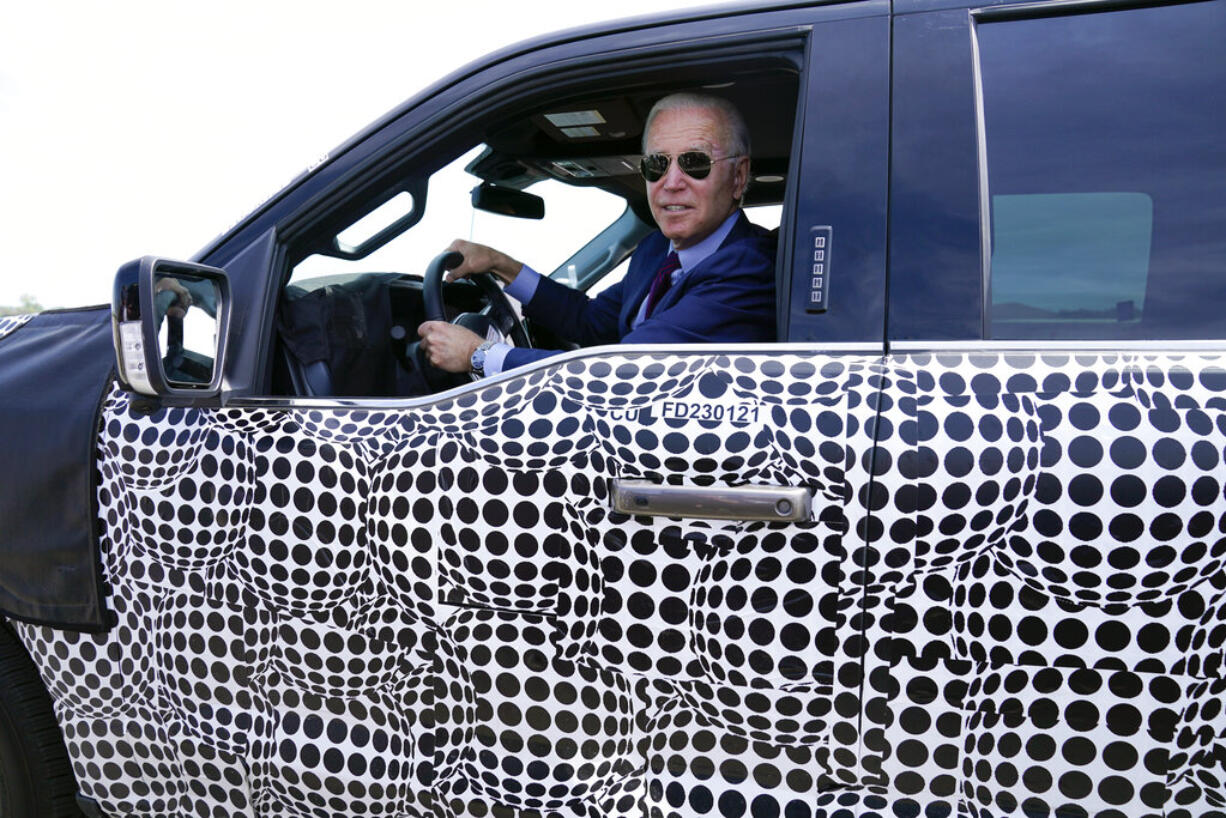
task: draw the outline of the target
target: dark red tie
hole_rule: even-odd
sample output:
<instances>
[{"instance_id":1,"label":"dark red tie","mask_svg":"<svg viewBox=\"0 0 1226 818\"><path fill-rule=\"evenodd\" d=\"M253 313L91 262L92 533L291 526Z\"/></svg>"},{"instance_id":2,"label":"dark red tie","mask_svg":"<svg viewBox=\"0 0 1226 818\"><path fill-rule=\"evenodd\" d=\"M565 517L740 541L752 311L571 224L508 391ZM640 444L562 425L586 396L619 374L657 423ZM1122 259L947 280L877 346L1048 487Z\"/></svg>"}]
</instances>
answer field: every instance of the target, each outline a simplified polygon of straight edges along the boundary
<instances>
[{"instance_id":1,"label":"dark red tie","mask_svg":"<svg viewBox=\"0 0 1226 818\"><path fill-rule=\"evenodd\" d=\"M672 283L672 273L681 267L678 254L674 251L669 253L653 279L646 303L644 318L650 317L657 304L668 290Z\"/></svg>"}]
</instances>

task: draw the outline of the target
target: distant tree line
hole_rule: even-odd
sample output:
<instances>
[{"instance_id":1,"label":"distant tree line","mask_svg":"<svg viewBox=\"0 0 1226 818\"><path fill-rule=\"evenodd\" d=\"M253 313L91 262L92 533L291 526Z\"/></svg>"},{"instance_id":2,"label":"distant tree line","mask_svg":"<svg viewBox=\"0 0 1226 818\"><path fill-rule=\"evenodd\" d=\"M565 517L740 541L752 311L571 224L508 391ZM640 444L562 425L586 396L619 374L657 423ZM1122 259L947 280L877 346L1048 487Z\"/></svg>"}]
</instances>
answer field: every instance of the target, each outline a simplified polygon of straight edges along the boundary
<instances>
[{"instance_id":1,"label":"distant tree line","mask_svg":"<svg viewBox=\"0 0 1226 818\"><path fill-rule=\"evenodd\" d=\"M33 296L23 293L17 306L4 306L0 305L0 316L38 313L44 309Z\"/></svg>"}]
</instances>

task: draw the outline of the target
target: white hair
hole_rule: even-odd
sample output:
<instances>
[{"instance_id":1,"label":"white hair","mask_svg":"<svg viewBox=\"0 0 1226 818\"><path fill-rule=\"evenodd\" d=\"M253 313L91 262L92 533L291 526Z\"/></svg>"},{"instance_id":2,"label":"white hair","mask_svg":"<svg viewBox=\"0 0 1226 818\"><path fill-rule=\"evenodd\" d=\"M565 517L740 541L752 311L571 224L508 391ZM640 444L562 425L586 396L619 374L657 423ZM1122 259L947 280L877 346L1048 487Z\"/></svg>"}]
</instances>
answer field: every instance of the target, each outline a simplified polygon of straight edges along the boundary
<instances>
[{"instance_id":1,"label":"white hair","mask_svg":"<svg viewBox=\"0 0 1226 818\"><path fill-rule=\"evenodd\" d=\"M642 138L642 151L646 153L646 141L655 117L663 111L686 109L698 109L718 112L723 121L725 136L729 144L722 146L734 155L750 156L750 140L747 124L736 106L726 99L715 95L687 92L680 92L663 97L654 104L647 117Z\"/></svg>"}]
</instances>

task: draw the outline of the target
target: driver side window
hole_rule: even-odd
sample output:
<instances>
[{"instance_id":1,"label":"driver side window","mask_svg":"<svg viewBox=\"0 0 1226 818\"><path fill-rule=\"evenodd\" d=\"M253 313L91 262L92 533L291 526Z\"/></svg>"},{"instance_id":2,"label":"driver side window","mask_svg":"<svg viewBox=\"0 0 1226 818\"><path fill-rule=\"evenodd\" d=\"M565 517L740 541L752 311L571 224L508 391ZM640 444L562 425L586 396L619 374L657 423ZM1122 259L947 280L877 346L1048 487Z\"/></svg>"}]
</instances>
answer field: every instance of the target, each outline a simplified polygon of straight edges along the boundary
<instances>
[{"instance_id":1,"label":"driver side window","mask_svg":"<svg viewBox=\"0 0 1226 818\"><path fill-rule=\"evenodd\" d=\"M416 344L418 327L427 317L422 273L457 237L496 247L546 275L558 271L560 280L576 283L579 272L565 262L626 212L626 200L596 187L571 185L549 178L525 186L543 202L530 219L477 209L471 192L483 182L467 170L488 153L482 144L432 174L420 197L402 191L354 220L336 234L334 246L360 259L313 253L294 266L279 307L274 389L277 393L304 396L358 395L407 397L437 391L465 381L425 367ZM446 318L488 311L479 289L460 283L444 285ZM366 255L359 248L385 230L401 233ZM510 198L521 203L524 198L512 189ZM480 331L481 318L469 328Z\"/></svg>"},{"instance_id":2,"label":"driver side window","mask_svg":"<svg viewBox=\"0 0 1226 818\"><path fill-rule=\"evenodd\" d=\"M776 233L787 184L801 74L790 57L760 61L690 65L685 75L650 73L581 90L564 85L485 113L482 121L461 124L448 138L450 145L478 144L445 164L437 149L395 148L377 164L354 170L351 189L319 203L318 211L286 231L290 272L278 310L272 389L284 395L416 397L469 383L470 377L505 372L564 350L621 342L642 344L764 341L776 338ZM441 264L426 272L457 237L495 250L476 264L494 267L512 289L506 296L475 269L464 269L465 280L446 283ZM662 139L686 144L652 149L678 158L667 186L640 165L650 112L662 99L675 94ZM678 263L665 287L646 280L671 261L664 245L675 240L681 253L692 250L689 270ZM632 252L639 252L634 284L609 292ZM509 256L564 286L516 276ZM736 246L718 260L703 264L735 231ZM740 154L714 157L719 140L734 142ZM431 325L419 343L418 329L428 316L443 323ZM312 371L323 369L332 375L317 383ZM737 206L750 211L749 220L735 213ZM663 207L666 224L655 230Z\"/></svg>"}]
</instances>

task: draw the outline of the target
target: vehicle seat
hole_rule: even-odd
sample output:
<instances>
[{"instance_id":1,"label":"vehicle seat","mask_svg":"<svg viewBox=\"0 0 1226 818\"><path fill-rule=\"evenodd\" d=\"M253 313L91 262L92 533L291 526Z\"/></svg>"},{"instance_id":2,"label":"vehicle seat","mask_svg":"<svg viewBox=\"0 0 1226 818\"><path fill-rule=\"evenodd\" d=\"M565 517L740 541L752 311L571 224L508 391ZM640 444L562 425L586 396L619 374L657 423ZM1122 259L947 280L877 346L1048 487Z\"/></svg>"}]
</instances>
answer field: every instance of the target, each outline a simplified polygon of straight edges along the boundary
<instances>
[{"instance_id":1,"label":"vehicle seat","mask_svg":"<svg viewBox=\"0 0 1226 818\"><path fill-rule=\"evenodd\" d=\"M277 327L292 388L297 395L310 396L354 395L391 396L397 394L397 363L390 347L391 310L388 289L389 275L367 274L345 282L307 290L292 285L287 287L279 305Z\"/></svg>"}]
</instances>

